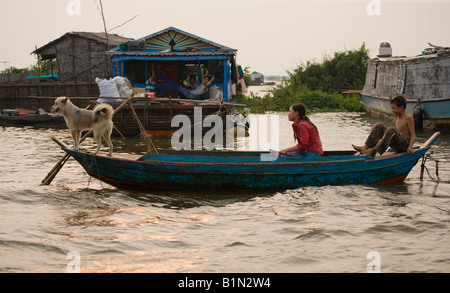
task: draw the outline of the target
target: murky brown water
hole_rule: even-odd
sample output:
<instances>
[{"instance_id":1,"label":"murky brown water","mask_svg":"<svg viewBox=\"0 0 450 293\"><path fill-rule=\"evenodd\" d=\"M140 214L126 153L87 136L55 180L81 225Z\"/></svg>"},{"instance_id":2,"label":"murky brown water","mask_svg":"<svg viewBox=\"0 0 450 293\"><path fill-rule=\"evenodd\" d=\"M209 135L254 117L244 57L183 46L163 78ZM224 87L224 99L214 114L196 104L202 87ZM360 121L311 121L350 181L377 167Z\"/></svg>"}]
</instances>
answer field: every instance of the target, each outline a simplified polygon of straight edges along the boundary
<instances>
[{"instance_id":1,"label":"murky brown water","mask_svg":"<svg viewBox=\"0 0 450 293\"><path fill-rule=\"evenodd\" d=\"M420 166L416 165L403 183L385 186L371 185L308 187L283 192L213 193L190 191L139 193L119 190L90 178L74 160L69 160L50 186L40 186L41 180L64 154L51 139L52 134L69 142L67 130L38 130L27 128L0 128L0 181L0 272L64 272L71 268L72 251L79 255L80 272L162 272L166 273L207 272L273 273L320 272L366 272L369 262L367 256L375 253L381 272L450 272L449 232L450 224L450 168L449 157L450 135L442 135L434 145L432 158L439 161L439 181L432 181L426 173L423 181L419 180ZM311 115L311 119L319 128L325 150L345 150L350 148L352 143L362 143L374 121L359 113L326 113ZM280 116L280 145L294 144L290 123L283 112ZM116 151L145 151L145 145L139 141L115 139ZM422 143L430 136L431 132L418 132L418 144ZM435 161L428 161L427 166L434 178ZM154 140L159 147L167 145L167 140Z\"/></svg>"}]
</instances>

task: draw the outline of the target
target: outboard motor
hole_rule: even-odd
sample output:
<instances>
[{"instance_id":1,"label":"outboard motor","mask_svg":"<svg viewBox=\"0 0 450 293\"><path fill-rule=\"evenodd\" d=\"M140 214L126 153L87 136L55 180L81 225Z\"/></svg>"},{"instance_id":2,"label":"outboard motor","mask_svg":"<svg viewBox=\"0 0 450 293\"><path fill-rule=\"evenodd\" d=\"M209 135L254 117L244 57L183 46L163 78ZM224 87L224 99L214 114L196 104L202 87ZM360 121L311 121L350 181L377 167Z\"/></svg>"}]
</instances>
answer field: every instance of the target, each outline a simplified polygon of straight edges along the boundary
<instances>
[{"instance_id":1,"label":"outboard motor","mask_svg":"<svg viewBox=\"0 0 450 293\"><path fill-rule=\"evenodd\" d=\"M416 130L417 129L422 129L423 127L423 111L421 107L419 101L414 108L413 111L413 117Z\"/></svg>"}]
</instances>

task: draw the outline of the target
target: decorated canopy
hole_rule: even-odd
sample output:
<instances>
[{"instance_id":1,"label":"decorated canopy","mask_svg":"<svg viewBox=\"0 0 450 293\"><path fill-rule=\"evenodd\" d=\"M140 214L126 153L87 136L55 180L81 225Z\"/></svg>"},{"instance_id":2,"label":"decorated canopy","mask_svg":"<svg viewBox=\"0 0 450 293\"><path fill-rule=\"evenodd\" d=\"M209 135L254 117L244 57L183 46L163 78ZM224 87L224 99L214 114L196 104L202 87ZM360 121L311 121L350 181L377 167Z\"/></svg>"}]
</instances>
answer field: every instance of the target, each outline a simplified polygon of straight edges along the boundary
<instances>
[{"instance_id":1,"label":"decorated canopy","mask_svg":"<svg viewBox=\"0 0 450 293\"><path fill-rule=\"evenodd\" d=\"M122 50L118 47L108 52L115 56L156 56L160 57L179 56L230 56L235 55L237 50L230 48L183 31L173 27L169 27L156 33L129 43L129 47L127 51ZM144 46L140 47L140 43L144 43Z\"/></svg>"}]
</instances>

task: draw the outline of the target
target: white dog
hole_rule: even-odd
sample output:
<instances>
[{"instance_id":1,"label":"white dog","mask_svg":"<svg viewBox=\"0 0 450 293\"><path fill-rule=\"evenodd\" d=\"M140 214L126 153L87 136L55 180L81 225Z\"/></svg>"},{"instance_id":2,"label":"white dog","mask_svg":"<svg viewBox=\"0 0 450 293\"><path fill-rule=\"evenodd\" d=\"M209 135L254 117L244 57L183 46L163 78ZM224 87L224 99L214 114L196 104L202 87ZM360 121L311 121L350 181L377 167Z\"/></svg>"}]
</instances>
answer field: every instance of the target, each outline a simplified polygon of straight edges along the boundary
<instances>
[{"instance_id":1,"label":"white dog","mask_svg":"<svg viewBox=\"0 0 450 293\"><path fill-rule=\"evenodd\" d=\"M102 137L108 145L109 149L108 155L111 156L113 151L113 145L111 141L111 135L113 127L112 117L114 110L109 104L100 104L95 107L93 111L89 110L81 109L76 106L66 97L60 97L55 100L55 104L52 106L51 111L59 115L63 116L74 140L74 148L77 152L79 149L80 139L82 130L93 129L94 136L97 146L96 154L98 153L102 145Z\"/></svg>"}]
</instances>

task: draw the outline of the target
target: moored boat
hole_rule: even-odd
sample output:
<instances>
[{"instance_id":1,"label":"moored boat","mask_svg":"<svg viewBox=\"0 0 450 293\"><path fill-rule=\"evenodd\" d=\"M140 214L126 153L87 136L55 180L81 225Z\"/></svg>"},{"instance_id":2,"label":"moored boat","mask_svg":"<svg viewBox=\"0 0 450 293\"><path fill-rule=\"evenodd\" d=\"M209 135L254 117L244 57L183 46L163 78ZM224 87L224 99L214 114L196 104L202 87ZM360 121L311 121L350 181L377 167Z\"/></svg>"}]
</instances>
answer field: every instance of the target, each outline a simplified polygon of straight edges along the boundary
<instances>
[{"instance_id":1,"label":"moored boat","mask_svg":"<svg viewBox=\"0 0 450 293\"><path fill-rule=\"evenodd\" d=\"M4 109L0 111L0 126L14 127L18 127L29 126L36 128L45 128L66 129L67 127L66 123L63 117L55 114L48 113L41 109L37 111L16 108L14 109Z\"/></svg>"},{"instance_id":2,"label":"moored boat","mask_svg":"<svg viewBox=\"0 0 450 293\"><path fill-rule=\"evenodd\" d=\"M423 51L421 55L410 57L398 57L392 56L392 51L388 43L381 43L379 57L368 60L368 65L365 85L363 91L360 95L360 101L366 108L370 112L385 116L393 117L390 107L390 100L398 95L404 95L407 101L406 111L414 117L417 129L424 126L442 129L447 129L450 124L450 47L433 46Z\"/></svg>"},{"instance_id":3,"label":"moored boat","mask_svg":"<svg viewBox=\"0 0 450 293\"><path fill-rule=\"evenodd\" d=\"M97 155L84 151L74 151L58 139L52 138L67 154L76 159L89 175L116 187L135 190L202 189L290 189L305 186L341 185L356 184L387 183L404 180L420 158L424 156L439 135L438 131L425 143L420 147L415 147L415 154L385 152L382 156L372 157L355 155L355 151L327 151L323 156L315 158L301 157L270 157L271 152L249 151L198 151L192 150L182 151L160 150L156 153L149 153L143 156L121 153L115 153L110 157L103 153Z\"/></svg>"}]
</instances>

